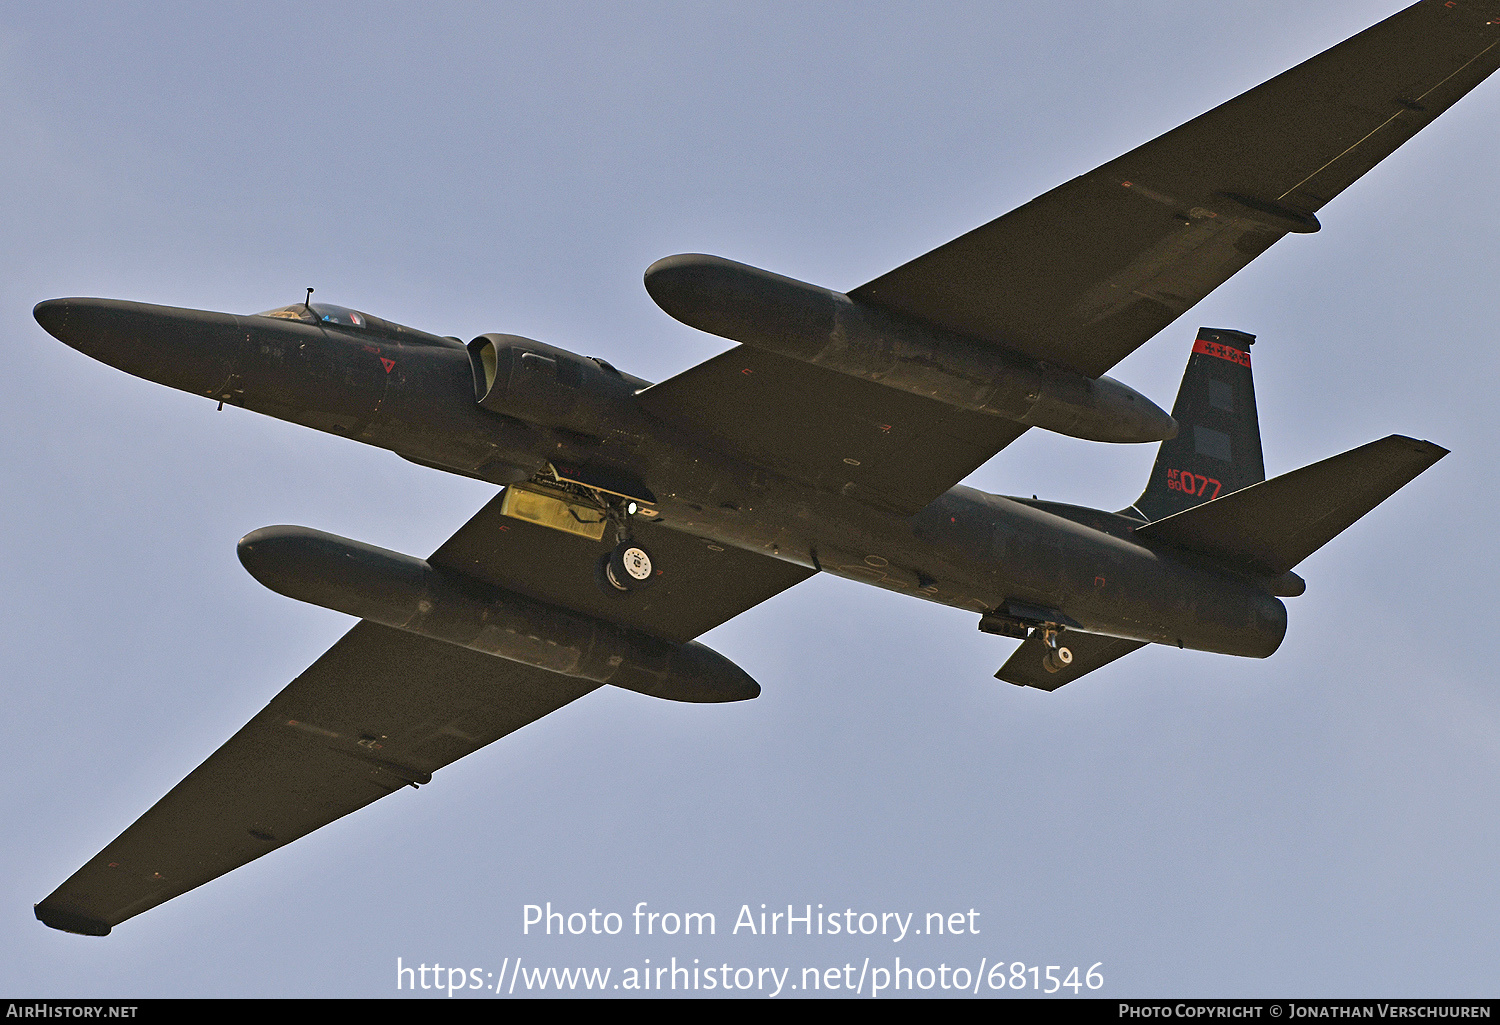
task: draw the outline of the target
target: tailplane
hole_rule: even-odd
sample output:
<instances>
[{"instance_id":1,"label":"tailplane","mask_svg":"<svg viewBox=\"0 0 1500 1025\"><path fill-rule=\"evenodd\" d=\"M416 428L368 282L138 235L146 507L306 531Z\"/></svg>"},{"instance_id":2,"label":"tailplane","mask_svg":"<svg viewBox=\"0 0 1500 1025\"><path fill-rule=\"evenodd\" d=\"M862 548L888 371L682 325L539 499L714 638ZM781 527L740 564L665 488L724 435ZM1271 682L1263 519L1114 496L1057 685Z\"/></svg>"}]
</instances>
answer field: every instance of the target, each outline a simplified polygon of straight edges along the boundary
<instances>
[{"instance_id":1,"label":"tailplane","mask_svg":"<svg viewBox=\"0 0 1500 1025\"><path fill-rule=\"evenodd\" d=\"M1293 568L1448 453L1446 448L1396 434L1266 481L1249 354L1255 336L1232 330L1200 328L1172 412L1179 428L1176 436L1162 443L1143 495L1120 515L1147 521L1132 528L1133 538L1151 547L1162 546L1258 581L1273 595L1295 598L1306 586ZM996 675L1001 681L1051 691L1140 648L1143 643L1069 629L1062 612L1007 604L980 620L981 631L1027 637ZM1027 623L1041 623L1027 632Z\"/></svg>"},{"instance_id":2,"label":"tailplane","mask_svg":"<svg viewBox=\"0 0 1500 1025\"><path fill-rule=\"evenodd\" d=\"M1165 542L1271 578L1286 573L1445 455L1447 450L1430 442L1394 435L1236 492L1206 506L1189 509L1136 528L1135 537L1151 542Z\"/></svg>"},{"instance_id":3,"label":"tailplane","mask_svg":"<svg viewBox=\"0 0 1500 1025\"><path fill-rule=\"evenodd\" d=\"M1147 520L1134 534L1146 542L1164 542L1271 579L1279 594L1299 595L1303 583L1288 571L1447 453L1435 444L1395 435L1266 481L1250 359L1254 335L1226 329L1199 328L1172 412L1179 434L1161 444L1144 493L1124 514Z\"/></svg>"},{"instance_id":4,"label":"tailplane","mask_svg":"<svg viewBox=\"0 0 1500 1025\"><path fill-rule=\"evenodd\" d=\"M1264 481L1264 466L1249 351L1255 336L1227 329L1199 328L1171 415L1180 427L1177 436L1162 443L1144 493L1124 514L1154 521Z\"/></svg>"}]
</instances>

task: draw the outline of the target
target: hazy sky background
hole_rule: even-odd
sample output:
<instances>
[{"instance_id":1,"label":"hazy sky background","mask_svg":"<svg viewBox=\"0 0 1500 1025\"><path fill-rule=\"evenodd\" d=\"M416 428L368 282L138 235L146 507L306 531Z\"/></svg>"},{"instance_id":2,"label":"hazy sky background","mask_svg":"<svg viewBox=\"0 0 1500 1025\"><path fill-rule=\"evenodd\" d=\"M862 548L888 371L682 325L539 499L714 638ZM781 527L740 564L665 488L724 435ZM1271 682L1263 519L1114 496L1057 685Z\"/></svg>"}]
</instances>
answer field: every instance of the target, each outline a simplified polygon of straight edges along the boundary
<instances>
[{"instance_id":1,"label":"hazy sky background","mask_svg":"<svg viewBox=\"0 0 1500 1025\"><path fill-rule=\"evenodd\" d=\"M1267 467L1274 475L1396 431L1444 444L1453 454L1299 568L1309 583L1280 652L1264 662L1151 647L1051 695L993 681L1013 643L977 633L973 616L832 578L814 578L706 636L765 687L754 703L685 707L607 688L394 796L92 940L46 929L31 917L36 903L189 772L348 628L348 618L267 592L235 560L236 539L263 524L298 523L425 556L494 491L352 443L131 379L54 341L30 317L39 299L93 295L246 313L316 297L442 334L524 333L659 381L725 348L660 313L639 283L650 261L680 251L710 252L843 290L853 287L1196 115L1392 13L1395 3L1230 4L8 4L0 26L0 649L4 654L0 871L0 991L14 996L394 996L396 960L499 971L502 961L622 968L669 961L790 968L1005 963L1103 966L1104 995L1494 995L1500 944L1500 695L1496 691L1495 334L1500 257L1500 81L1486 83L1321 212L1321 234L1289 237L1114 371L1168 408L1198 324L1252 331ZM1032 433L973 475L973 486L1118 509L1138 495L1155 452ZM790 940L727 935L741 904L884 912L979 911L980 936ZM522 905L549 901L565 911L714 911L720 935L699 939L522 937Z\"/></svg>"}]
</instances>

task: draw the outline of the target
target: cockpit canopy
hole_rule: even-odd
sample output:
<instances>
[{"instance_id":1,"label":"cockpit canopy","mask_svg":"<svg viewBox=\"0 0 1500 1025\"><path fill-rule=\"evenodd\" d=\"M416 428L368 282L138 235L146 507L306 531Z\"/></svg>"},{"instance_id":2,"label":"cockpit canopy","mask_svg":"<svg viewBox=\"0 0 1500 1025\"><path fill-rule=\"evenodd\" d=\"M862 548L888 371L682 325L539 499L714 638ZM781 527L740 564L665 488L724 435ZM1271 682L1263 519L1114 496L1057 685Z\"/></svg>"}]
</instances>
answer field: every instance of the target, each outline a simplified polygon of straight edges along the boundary
<instances>
[{"instance_id":1,"label":"cockpit canopy","mask_svg":"<svg viewBox=\"0 0 1500 1025\"><path fill-rule=\"evenodd\" d=\"M308 303L304 302L263 312L255 316L297 321L309 324L327 325L364 332L405 343L436 344L445 346L462 345L458 338L436 336L357 311L328 303Z\"/></svg>"},{"instance_id":2,"label":"cockpit canopy","mask_svg":"<svg viewBox=\"0 0 1500 1025\"><path fill-rule=\"evenodd\" d=\"M329 323L359 328L367 328L372 318L353 310L326 303L300 303L256 314L260 316L301 321L308 323Z\"/></svg>"}]
</instances>

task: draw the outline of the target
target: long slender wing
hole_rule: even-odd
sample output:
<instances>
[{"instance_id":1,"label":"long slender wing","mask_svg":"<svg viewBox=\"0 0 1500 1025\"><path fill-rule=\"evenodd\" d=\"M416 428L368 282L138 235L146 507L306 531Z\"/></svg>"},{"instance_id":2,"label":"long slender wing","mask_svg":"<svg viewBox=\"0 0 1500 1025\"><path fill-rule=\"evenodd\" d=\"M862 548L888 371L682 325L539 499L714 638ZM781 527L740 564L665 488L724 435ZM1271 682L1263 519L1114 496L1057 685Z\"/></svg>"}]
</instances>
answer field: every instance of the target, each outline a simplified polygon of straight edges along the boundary
<instances>
[{"instance_id":1,"label":"long slender wing","mask_svg":"<svg viewBox=\"0 0 1500 1025\"><path fill-rule=\"evenodd\" d=\"M1500 0L1425 0L1149 143L849 293L853 297L1095 376L1105 372L1289 232L1316 231L1315 212L1500 66Z\"/></svg>"},{"instance_id":2,"label":"long slender wing","mask_svg":"<svg viewBox=\"0 0 1500 1025\"><path fill-rule=\"evenodd\" d=\"M56 929L93 935L238 867L397 790L428 782L433 772L596 689L597 685L362 621L278 695L240 731L36 908L37 918ZM751 553L720 548L646 524L635 532L666 569L657 586L637 593L638 601L610 601L596 589L592 567L604 548L596 543L500 515L497 498L432 555L432 562L561 605L674 640L687 640L811 575L813 571Z\"/></svg>"},{"instance_id":3,"label":"long slender wing","mask_svg":"<svg viewBox=\"0 0 1500 1025\"><path fill-rule=\"evenodd\" d=\"M719 444L752 462L810 484L908 515L920 510L1025 432L1025 426L1004 419L973 412L741 345L641 393L642 405L655 416L711 435Z\"/></svg>"},{"instance_id":4,"label":"long slender wing","mask_svg":"<svg viewBox=\"0 0 1500 1025\"><path fill-rule=\"evenodd\" d=\"M598 686L362 621L270 702L261 712L123 833L36 907L37 917L47 925L73 932L105 936L112 926L263 855L407 785L427 783L433 771L553 711Z\"/></svg>"},{"instance_id":5,"label":"long slender wing","mask_svg":"<svg viewBox=\"0 0 1500 1025\"><path fill-rule=\"evenodd\" d=\"M1287 233L1316 230L1316 211L1500 66L1500 0L1425 0L1253 90L850 293L853 298L1094 376L1104 373ZM916 512L1025 432L1018 426L740 345L641 394L652 414L715 437L721 446L796 479L905 513Z\"/></svg>"}]
</instances>

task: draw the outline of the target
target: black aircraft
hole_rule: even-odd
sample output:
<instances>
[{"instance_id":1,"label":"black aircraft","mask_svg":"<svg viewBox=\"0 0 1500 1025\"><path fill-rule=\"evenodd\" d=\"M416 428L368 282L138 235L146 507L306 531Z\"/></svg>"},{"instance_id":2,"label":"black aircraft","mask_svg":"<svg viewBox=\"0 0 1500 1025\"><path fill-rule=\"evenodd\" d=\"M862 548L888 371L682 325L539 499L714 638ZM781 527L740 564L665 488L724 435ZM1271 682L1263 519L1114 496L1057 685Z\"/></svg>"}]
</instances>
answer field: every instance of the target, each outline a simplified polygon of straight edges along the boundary
<instances>
[{"instance_id":1,"label":"black aircraft","mask_svg":"<svg viewBox=\"0 0 1500 1025\"><path fill-rule=\"evenodd\" d=\"M235 736L34 909L45 925L93 936L401 788L428 783L435 771L607 683L664 699L705 702L755 698L758 684L695 637L822 570L974 613L980 630L1023 640L996 676L1050 691L1150 643L1261 658L1277 650L1287 625L1283 598L1304 592L1295 566L1446 453L1432 444L1394 435L1271 480L1264 476L1247 333L1203 328L1197 335L1172 415L1105 373L1285 235L1319 231L1318 210L1500 66L1500 0L1426 0L1194 120L847 294L709 256L670 256L646 270L646 290L673 318L740 344L654 386L596 360L518 336L442 337L307 299L251 317L81 297L41 302L34 315L48 333L90 356L145 379L380 447L423 465L505 486L492 501L426 560L301 527L264 527L239 542L245 568L274 591L355 616L360 621ZM981 493L957 483L1032 427L1097 441L1162 443L1143 494L1118 513Z\"/></svg>"}]
</instances>

